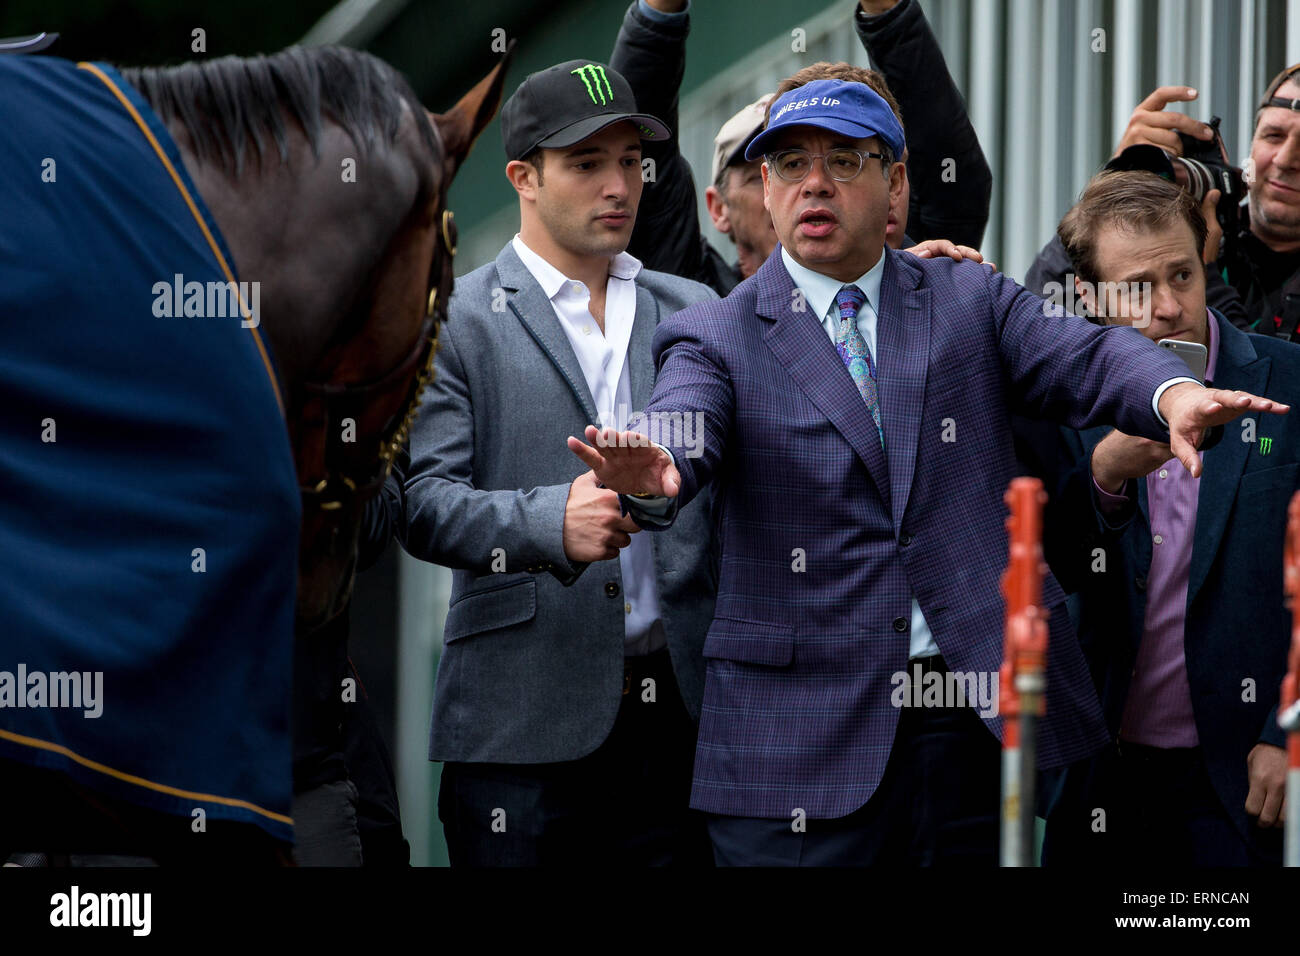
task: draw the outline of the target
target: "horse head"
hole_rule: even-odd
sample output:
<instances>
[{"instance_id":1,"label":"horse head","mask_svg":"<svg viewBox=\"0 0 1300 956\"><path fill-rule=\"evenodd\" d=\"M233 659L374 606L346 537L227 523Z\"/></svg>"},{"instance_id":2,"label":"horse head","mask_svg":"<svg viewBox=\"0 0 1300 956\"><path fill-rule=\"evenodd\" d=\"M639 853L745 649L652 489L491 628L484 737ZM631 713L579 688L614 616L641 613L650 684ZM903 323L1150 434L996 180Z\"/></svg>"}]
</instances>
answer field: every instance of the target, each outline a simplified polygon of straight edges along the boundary
<instances>
[{"instance_id":1,"label":"horse head","mask_svg":"<svg viewBox=\"0 0 1300 956\"><path fill-rule=\"evenodd\" d=\"M297 611L300 630L317 628L343 610L351 593L359 528L367 501L378 493L405 438L423 384L430 377L437 330L452 289L456 226L446 202L450 183L499 105L512 50L446 114L424 110L401 76L373 56L339 48L292 49L250 61L236 58L126 74L165 120L230 248L242 281L260 282L259 314L249 320L264 328L285 386L285 409L302 495Z\"/></svg>"}]
</instances>

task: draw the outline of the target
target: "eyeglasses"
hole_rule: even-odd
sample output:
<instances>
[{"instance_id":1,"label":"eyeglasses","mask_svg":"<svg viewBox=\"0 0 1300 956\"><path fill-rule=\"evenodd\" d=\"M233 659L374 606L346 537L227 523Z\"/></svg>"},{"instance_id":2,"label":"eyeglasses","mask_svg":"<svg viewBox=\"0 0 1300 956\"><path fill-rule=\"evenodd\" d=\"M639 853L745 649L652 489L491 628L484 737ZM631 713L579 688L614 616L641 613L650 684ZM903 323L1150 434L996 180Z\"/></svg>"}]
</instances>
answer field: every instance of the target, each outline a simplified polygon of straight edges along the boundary
<instances>
[{"instance_id":1,"label":"eyeglasses","mask_svg":"<svg viewBox=\"0 0 1300 956\"><path fill-rule=\"evenodd\" d=\"M884 154L847 148L835 148L824 154L813 154L801 149L790 149L765 156L766 162L779 178L788 182L800 182L806 178L812 166L812 159L821 158L827 173L833 180L841 182L851 181L858 176L867 158L877 158L883 162L887 159Z\"/></svg>"}]
</instances>

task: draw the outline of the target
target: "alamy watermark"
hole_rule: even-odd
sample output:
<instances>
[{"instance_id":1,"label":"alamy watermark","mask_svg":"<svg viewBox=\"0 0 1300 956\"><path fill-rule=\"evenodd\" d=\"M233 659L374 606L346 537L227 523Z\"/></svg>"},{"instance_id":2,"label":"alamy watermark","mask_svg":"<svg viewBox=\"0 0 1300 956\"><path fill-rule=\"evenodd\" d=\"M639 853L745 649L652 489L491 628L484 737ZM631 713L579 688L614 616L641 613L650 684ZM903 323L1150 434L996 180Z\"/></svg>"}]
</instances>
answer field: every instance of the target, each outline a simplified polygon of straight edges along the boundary
<instances>
[{"instance_id":1,"label":"alamy watermark","mask_svg":"<svg viewBox=\"0 0 1300 956\"><path fill-rule=\"evenodd\" d=\"M936 708L977 707L979 715L985 718L998 716L999 676L997 672L926 671L920 663L916 661L909 670L896 672L890 677L893 688L890 699L893 706L898 708L915 707Z\"/></svg>"},{"instance_id":2,"label":"alamy watermark","mask_svg":"<svg viewBox=\"0 0 1300 956\"><path fill-rule=\"evenodd\" d=\"M603 412L600 417L601 429L612 428L619 432L618 438L612 441L605 439L603 432L596 437L597 447L642 447L654 444L683 449L687 458L702 457L705 428L703 412L629 412L627 406L620 404L613 417Z\"/></svg>"},{"instance_id":3,"label":"alamy watermark","mask_svg":"<svg viewBox=\"0 0 1300 956\"><path fill-rule=\"evenodd\" d=\"M0 669L0 708L57 708L82 709L84 718L99 718L103 710L103 672L28 671L26 663L19 663L15 672Z\"/></svg>"},{"instance_id":4,"label":"alamy watermark","mask_svg":"<svg viewBox=\"0 0 1300 956\"><path fill-rule=\"evenodd\" d=\"M1064 283L1053 281L1044 284L1041 294L1044 298L1043 313L1045 317L1056 317L1055 308L1062 308L1077 315L1086 315L1079 307L1082 303L1097 317L1132 317L1131 327L1148 328L1151 318L1151 302L1152 284L1148 282L1086 282L1067 272Z\"/></svg>"},{"instance_id":5,"label":"alamy watermark","mask_svg":"<svg viewBox=\"0 0 1300 956\"><path fill-rule=\"evenodd\" d=\"M81 892L79 885L73 884L67 892L54 893L50 898L51 910L49 920L51 927L114 927L129 928L134 936L148 936L151 931L151 892Z\"/></svg>"},{"instance_id":6,"label":"alamy watermark","mask_svg":"<svg viewBox=\"0 0 1300 956\"><path fill-rule=\"evenodd\" d=\"M153 315L160 318L183 317L218 318L241 317L241 328L256 328L260 323L260 282L185 281L184 276L178 273L173 276L172 282L160 281L153 284Z\"/></svg>"}]
</instances>

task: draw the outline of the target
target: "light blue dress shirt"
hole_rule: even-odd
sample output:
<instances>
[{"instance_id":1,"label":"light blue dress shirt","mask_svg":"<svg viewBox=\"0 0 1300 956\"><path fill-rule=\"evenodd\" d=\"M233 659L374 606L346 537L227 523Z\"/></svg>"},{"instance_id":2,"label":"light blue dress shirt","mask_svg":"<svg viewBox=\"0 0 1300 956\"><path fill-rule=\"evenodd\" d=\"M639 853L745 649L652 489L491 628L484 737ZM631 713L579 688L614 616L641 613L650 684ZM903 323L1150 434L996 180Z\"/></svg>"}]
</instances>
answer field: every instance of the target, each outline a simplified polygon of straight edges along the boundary
<instances>
[{"instance_id":1,"label":"light blue dress shirt","mask_svg":"<svg viewBox=\"0 0 1300 956\"><path fill-rule=\"evenodd\" d=\"M849 284L801 266L782 246L781 253L785 267L802 295L808 311L817 317L833 343L836 339L840 320L836 296L844 285L857 285L866 296L866 300L858 311L857 326L871 354L875 367L879 370L876 345L877 321L876 305L880 300L880 291L885 259L883 251L872 268ZM927 657L939 654L939 650L917 600L912 598L909 658Z\"/></svg>"}]
</instances>

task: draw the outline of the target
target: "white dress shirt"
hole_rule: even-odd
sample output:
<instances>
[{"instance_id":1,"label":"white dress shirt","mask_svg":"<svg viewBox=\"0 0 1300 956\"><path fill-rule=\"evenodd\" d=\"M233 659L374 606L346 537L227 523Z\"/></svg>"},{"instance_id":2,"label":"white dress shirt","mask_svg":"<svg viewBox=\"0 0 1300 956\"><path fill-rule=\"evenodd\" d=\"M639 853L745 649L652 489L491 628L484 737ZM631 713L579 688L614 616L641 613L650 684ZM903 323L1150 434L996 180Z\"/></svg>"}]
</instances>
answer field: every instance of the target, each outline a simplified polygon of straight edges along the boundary
<instances>
[{"instance_id":1,"label":"white dress shirt","mask_svg":"<svg viewBox=\"0 0 1300 956\"><path fill-rule=\"evenodd\" d=\"M583 283L567 277L533 251L516 234L511 245L546 294L581 367L600 419L597 424L625 431L632 408L628 351L636 307L635 277L641 269L640 261L625 252L612 258L605 293L604 333L590 312L590 292ZM630 544L619 552L625 619L625 654L630 656L650 653L666 645L660 617L654 562L653 541L648 533L634 533Z\"/></svg>"},{"instance_id":2,"label":"white dress shirt","mask_svg":"<svg viewBox=\"0 0 1300 956\"><path fill-rule=\"evenodd\" d=\"M883 253L872 268L851 283L842 282L832 277L815 272L797 263L782 246L781 253L785 266L796 286L802 293L809 311L820 318L821 323L833 343L837 337L840 319L836 296L844 285L857 285L867 298L858 311L857 326L871 354L874 366L878 369L876 342L877 319L876 306L880 300L880 290L885 258ZM927 657L939 654L939 650L917 600L912 598L909 658Z\"/></svg>"}]
</instances>

